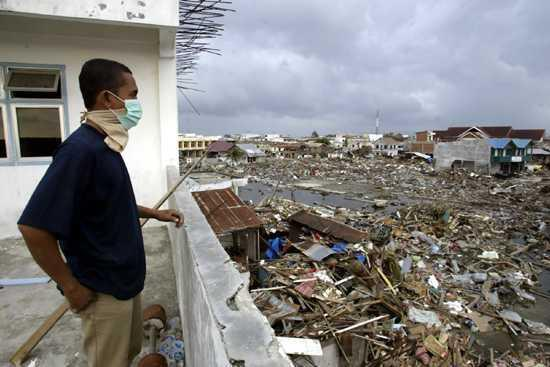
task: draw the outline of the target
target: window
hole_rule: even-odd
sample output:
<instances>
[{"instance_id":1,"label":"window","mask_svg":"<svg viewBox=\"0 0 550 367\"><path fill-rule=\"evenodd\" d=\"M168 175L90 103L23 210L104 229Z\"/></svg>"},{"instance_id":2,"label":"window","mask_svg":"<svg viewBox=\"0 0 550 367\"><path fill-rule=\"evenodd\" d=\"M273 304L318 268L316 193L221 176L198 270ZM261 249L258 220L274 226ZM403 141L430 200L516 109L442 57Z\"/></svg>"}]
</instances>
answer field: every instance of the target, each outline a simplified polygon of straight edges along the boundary
<instances>
[{"instance_id":1,"label":"window","mask_svg":"<svg viewBox=\"0 0 550 367\"><path fill-rule=\"evenodd\" d=\"M64 138L67 130L65 123L65 101L63 97L63 66L39 66L16 64L0 63L0 132L0 164L4 160L12 164L18 164L18 162L37 163L47 163Z\"/></svg>"},{"instance_id":2,"label":"window","mask_svg":"<svg viewBox=\"0 0 550 367\"><path fill-rule=\"evenodd\" d=\"M9 68L6 86L9 91L49 92L54 92L58 90L60 75L59 70L20 68Z\"/></svg>"},{"instance_id":3,"label":"window","mask_svg":"<svg viewBox=\"0 0 550 367\"><path fill-rule=\"evenodd\" d=\"M60 122L61 118L59 108L53 107L15 107L15 113L18 129L17 133L21 157L44 157L51 156L55 150L61 143L61 131Z\"/></svg>"}]
</instances>

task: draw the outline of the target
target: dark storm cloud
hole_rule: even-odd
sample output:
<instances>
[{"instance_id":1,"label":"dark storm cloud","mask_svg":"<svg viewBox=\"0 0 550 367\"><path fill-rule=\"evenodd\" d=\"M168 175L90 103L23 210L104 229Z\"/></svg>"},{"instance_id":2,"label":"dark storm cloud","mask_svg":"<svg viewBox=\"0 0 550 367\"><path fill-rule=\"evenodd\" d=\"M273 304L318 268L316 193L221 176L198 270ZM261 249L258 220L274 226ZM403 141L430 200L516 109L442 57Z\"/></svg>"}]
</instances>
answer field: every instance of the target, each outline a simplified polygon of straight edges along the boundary
<instances>
[{"instance_id":1,"label":"dark storm cloud","mask_svg":"<svg viewBox=\"0 0 550 367\"><path fill-rule=\"evenodd\" d=\"M308 134L314 129L322 133L373 131L376 109L382 110L383 130L411 132L420 129L444 128L454 123L510 124L517 127L543 127L550 130L550 38L546 33L550 18L550 2L526 0L450 1L386 1L348 0L339 2L320 0L258 0L254 1L234 0L234 8L238 11L224 18L227 30L213 45L223 50L223 56L205 55L201 57L195 79L206 93L187 93L202 114L193 115L186 102L180 101L181 131L219 134L230 132L274 132L297 135Z\"/></svg>"}]
</instances>

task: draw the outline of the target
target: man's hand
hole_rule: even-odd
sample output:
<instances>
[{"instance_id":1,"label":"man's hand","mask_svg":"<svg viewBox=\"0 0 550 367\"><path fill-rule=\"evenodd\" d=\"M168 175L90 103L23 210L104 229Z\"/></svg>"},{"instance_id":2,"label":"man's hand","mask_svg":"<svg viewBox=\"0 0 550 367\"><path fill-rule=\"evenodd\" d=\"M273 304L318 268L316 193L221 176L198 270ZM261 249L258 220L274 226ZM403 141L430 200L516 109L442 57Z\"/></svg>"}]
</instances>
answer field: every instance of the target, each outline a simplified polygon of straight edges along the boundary
<instances>
[{"instance_id":1,"label":"man's hand","mask_svg":"<svg viewBox=\"0 0 550 367\"><path fill-rule=\"evenodd\" d=\"M178 211L172 209L169 209L165 210L157 210L154 217L156 219L163 222L173 222L175 223L177 228L181 227L183 225L184 221L184 216Z\"/></svg>"},{"instance_id":2,"label":"man's hand","mask_svg":"<svg viewBox=\"0 0 550 367\"><path fill-rule=\"evenodd\" d=\"M64 287L62 287L65 298L69 301L70 307L73 312L77 313L83 310L91 303L95 300L96 294L91 290L81 284L75 279L72 283Z\"/></svg>"}]
</instances>

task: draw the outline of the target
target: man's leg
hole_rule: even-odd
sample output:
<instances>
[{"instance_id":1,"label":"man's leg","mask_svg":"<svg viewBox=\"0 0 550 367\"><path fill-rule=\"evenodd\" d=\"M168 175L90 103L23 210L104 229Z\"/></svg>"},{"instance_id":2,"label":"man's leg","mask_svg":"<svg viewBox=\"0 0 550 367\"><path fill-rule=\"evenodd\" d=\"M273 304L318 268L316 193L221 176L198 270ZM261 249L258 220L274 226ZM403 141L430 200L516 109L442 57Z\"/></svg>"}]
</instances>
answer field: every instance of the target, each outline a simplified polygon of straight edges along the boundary
<instances>
[{"instance_id":1,"label":"man's leg","mask_svg":"<svg viewBox=\"0 0 550 367\"><path fill-rule=\"evenodd\" d=\"M141 294L138 294L133 300L132 320L131 331L130 344L128 358L130 362L141 352L143 341L143 316L142 312L141 299Z\"/></svg>"},{"instance_id":2,"label":"man's leg","mask_svg":"<svg viewBox=\"0 0 550 367\"><path fill-rule=\"evenodd\" d=\"M105 294L98 294L97 299L83 311L79 313L82 319L83 341L83 348L88 360L89 367L128 367L130 362L129 360L130 342L132 335L133 309L134 301L133 299L122 301Z\"/></svg>"}]
</instances>

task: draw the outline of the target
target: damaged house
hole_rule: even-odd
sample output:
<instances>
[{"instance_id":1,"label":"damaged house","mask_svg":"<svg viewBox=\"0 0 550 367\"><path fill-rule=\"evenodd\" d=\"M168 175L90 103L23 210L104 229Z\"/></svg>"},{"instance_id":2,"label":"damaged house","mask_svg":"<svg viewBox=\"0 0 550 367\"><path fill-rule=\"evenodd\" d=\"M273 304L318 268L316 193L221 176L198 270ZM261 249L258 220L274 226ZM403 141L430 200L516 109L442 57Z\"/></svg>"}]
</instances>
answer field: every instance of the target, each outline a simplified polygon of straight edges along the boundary
<instances>
[{"instance_id":1,"label":"damaged house","mask_svg":"<svg viewBox=\"0 0 550 367\"><path fill-rule=\"evenodd\" d=\"M253 209L243 203L241 200L230 188L225 189L193 192L193 196L208 222L218 238L222 246L230 253L235 254L234 259L239 259L241 263L246 264L250 261L258 261L260 258L260 246L259 229L263 223L257 216Z\"/></svg>"},{"instance_id":2,"label":"damaged house","mask_svg":"<svg viewBox=\"0 0 550 367\"><path fill-rule=\"evenodd\" d=\"M479 127L451 127L444 131L434 131L434 160L436 169L463 168L490 173L507 175L524 170L527 163L531 161L535 142L543 141L545 129L529 129L515 130L508 126L481 126Z\"/></svg>"}]
</instances>

